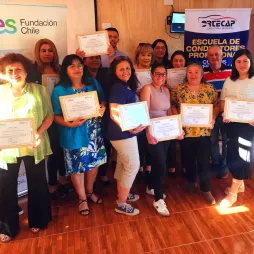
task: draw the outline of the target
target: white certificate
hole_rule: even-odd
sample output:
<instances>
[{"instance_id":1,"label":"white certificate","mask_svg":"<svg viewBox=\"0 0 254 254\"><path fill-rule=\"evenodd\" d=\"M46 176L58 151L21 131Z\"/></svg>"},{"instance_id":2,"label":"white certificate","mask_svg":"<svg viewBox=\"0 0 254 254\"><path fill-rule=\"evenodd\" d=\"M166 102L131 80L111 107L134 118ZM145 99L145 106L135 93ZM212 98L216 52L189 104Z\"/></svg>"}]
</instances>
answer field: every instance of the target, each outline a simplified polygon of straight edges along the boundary
<instances>
[{"instance_id":1,"label":"white certificate","mask_svg":"<svg viewBox=\"0 0 254 254\"><path fill-rule=\"evenodd\" d=\"M123 131L129 130L135 128L141 124L144 126L146 126L150 125L150 119L147 104L146 100L145 102L140 102L128 104L120 105L118 106L121 125L122 132Z\"/></svg>"},{"instance_id":2,"label":"white certificate","mask_svg":"<svg viewBox=\"0 0 254 254\"><path fill-rule=\"evenodd\" d=\"M185 83L184 82L185 77L186 79L186 67L182 67L184 68L179 68L167 69L167 82L171 89L176 87L177 85Z\"/></svg>"},{"instance_id":3,"label":"white certificate","mask_svg":"<svg viewBox=\"0 0 254 254\"><path fill-rule=\"evenodd\" d=\"M244 100L240 100L232 98L225 98L224 118L229 120L233 122L237 122L246 123L254 122L254 101Z\"/></svg>"},{"instance_id":4,"label":"white certificate","mask_svg":"<svg viewBox=\"0 0 254 254\"><path fill-rule=\"evenodd\" d=\"M35 142L35 125L34 118L17 118L15 119L9 119L1 120L0 123L0 149L15 148L30 146L33 146Z\"/></svg>"},{"instance_id":5,"label":"white certificate","mask_svg":"<svg viewBox=\"0 0 254 254\"><path fill-rule=\"evenodd\" d=\"M143 87L143 86L147 84L151 84L152 82L151 74L151 70L149 69L145 69L143 70L136 70L136 74L138 81L139 81L138 86L139 89Z\"/></svg>"},{"instance_id":6,"label":"white certificate","mask_svg":"<svg viewBox=\"0 0 254 254\"><path fill-rule=\"evenodd\" d=\"M213 104L187 104L181 103L181 111L182 121L182 125L186 127L211 127L213 112Z\"/></svg>"},{"instance_id":7,"label":"white certificate","mask_svg":"<svg viewBox=\"0 0 254 254\"><path fill-rule=\"evenodd\" d=\"M93 34L85 35L77 35L78 44L80 49L81 50L82 50L86 53L86 57L100 55L107 54L109 43L108 35L107 31L100 31Z\"/></svg>"},{"instance_id":8,"label":"white certificate","mask_svg":"<svg viewBox=\"0 0 254 254\"><path fill-rule=\"evenodd\" d=\"M151 126L149 126L152 136L154 137L159 141L170 140L175 139L179 136L180 136L182 132L182 128L181 119L180 115L172 115L174 116L170 116L164 117L151 119Z\"/></svg>"},{"instance_id":9,"label":"white certificate","mask_svg":"<svg viewBox=\"0 0 254 254\"><path fill-rule=\"evenodd\" d=\"M59 81L59 75L55 74L43 74L42 77L42 85L46 87L47 87L47 89L51 96L53 90L55 86Z\"/></svg>"},{"instance_id":10,"label":"white certificate","mask_svg":"<svg viewBox=\"0 0 254 254\"><path fill-rule=\"evenodd\" d=\"M99 116L99 105L98 96L96 91L91 91L93 92L86 92L72 95L62 96L59 97L63 114L64 119L67 123L67 121L72 121L80 117L85 118L90 118Z\"/></svg>"}]
</instances>

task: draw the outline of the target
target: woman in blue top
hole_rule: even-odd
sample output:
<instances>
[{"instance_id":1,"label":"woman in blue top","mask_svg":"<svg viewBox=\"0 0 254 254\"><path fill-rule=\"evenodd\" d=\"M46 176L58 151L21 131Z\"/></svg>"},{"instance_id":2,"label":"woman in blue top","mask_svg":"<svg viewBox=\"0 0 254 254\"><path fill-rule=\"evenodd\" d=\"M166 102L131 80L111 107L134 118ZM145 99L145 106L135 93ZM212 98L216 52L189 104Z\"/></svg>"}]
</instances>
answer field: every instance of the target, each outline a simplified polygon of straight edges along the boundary
<instances>
[{"instance_id":1,"label":"woman in blue top","mask_svg":"<svg viewBox=\"0 0 254 254\"><path fill-rule=\"evenodd\" d=\"M62 113L59 96L63 96L78 93L82 93L96 90L101 103L100 108L101 117L105 110L105 104L103 91L96 79L89 83L86 82L86 78L83 71L82 59L76 55L72 54L73 55L68 55L64 58L60 75L60 85L54 88L52 95L52 102L55 115L55 122L59 125L60 143L64 150L66 169L71 176L72 182L76 190L79 197L79 213L84 216L89 214L89 211L87 203L87 198L93 202L99 204L103 201L93 193L93 185L98 171L98 167L106 162L106 154L101 131L101 118L83 119L79 118L71 122L65 122ZM86 187L84 181L84 173L87 172Z\"/></svg>"},{"instance_id":2,"label":"woman in blue top","mask_svg":"<svg viewBox=\"0 0 254 254\"><path fill-rule=\"evenodd\" d=\"M137 84L137 80L133 66L133 65L130 59L122 56L117 58L111 63L110 70L110 74L113 85L111 89L109 98L110 108L110 118L108 126L108 138L117 152L117 163L114 176L117 181L118 198L115 210L116 212L131 216L139 214L139 210L126 203L126 200L135 201L138 199L138 195L131 195L128 200L129 192L140 166L138 147L136 134L140 132L145 128L141 125L130 131L122 131L120 127L119 113L117 108L119 104L128 104L137 102L138 98L136 94Z\"/></svg>"}]
</instances>

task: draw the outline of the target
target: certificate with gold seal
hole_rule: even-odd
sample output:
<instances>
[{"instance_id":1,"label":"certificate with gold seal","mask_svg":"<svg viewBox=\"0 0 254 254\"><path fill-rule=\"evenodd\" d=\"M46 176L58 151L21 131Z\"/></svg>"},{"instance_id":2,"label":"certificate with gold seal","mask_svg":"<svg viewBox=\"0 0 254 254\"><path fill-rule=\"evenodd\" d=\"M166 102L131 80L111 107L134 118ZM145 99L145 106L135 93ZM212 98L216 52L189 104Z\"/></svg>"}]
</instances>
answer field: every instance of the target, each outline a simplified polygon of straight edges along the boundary
<instances>
[{"instance_id":1,"label":"certificate with gold seal","mask_svg":"<svg viewBox=\"0 0 254 254\"><path fill-rule=\"evenodd\" d=\"M224 119L231 120L229 121L234 122L247 123L254 122L254 101L252 100L242 99L230 98L226 97L225 100L224 115Z\"/></svg>"},{"instance_id":2,"label":"certificate with gold seal","mask_svg":"<svg viewBox=\"0 0 254 254\"><path fill-rule=\"evenodd\" d=\"M118 105L119 115L120 119L120 123L122 131L124 131L134 129L138 126L142 124L143 126L147 126L150 125L150 120L148 108L147 103L145 100L144 102L140 102L127 104Z\"/></svg>"},{"instance_id":3,"label":"certificate with gold seal","mask_svg":"<svg viewBox=\"0 0 254 254\"><path fill-rule=\"evenodd\" d=\"M169 116L151 119L151 125L149 126L151 135L157 139L158 141L162 141L175 139L182 134L182 129L181 116L179 115L172 115L174 116Z\"/></svg>"},{"instance_id":4,"label":"certificate with gold seal","mask_svg":"<svg viewBox=\"0 0 254 254\"><path fill-rule=\"evenodd\" d=\"M97 92L95 91L91 91L93 92L86 92L77 94L62 96L59 97L62 110L64 119L67 123L67 121L72 121L80 117L83 118L87 118L98 117L99 115L99 109L100 107Z\"/></svg>"},{"instance_id":5,"label":"certificate with gold seal","mask_svg":"<svg viewBox=\"0 0 254 254\"><path fill-rule=\"evenodd\" d=\"M211 127L212 123L213 115L213 104L189 104L181 103L181 107L182 125L185 127Z\"/></svg>"},{"instance_id":6,"label":"certificate with gold seal","mask_svg":"<svg viewBox=\"0 0 254 254\"><path fill-rule=\"evenodd\" d=\"M0 149L17 148L30 146L34 146L35 142L36 128L34 118L15 118L11 119L8 119L0 120Z\"/></svg>"},{"instance_id":7,"label":"certificate with gold seal","mask_svg":"<svg viewBox=\"0 0 254 254\"><path fill-rule=\"evenodd\" d=\"M87 57L99 55L108 54L109 40L107 31L99 31L93 34L81 35L77 35L77 39L79 48L85 52L86 56Z\"/></svg>"}]
</instances>

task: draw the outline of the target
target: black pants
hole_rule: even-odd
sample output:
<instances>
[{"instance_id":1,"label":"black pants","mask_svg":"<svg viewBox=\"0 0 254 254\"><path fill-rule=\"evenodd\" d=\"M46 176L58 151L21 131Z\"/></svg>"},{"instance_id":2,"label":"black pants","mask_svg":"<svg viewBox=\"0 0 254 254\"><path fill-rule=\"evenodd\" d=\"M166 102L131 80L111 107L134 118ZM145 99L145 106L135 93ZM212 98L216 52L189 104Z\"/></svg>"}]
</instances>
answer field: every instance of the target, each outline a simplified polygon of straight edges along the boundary
<instances>
[{"instance_id":1,"label":"black pants","mask_svg":"<svg viewBox=\"0 0 254 254\"><path fill-rule=\"evenodd\" d=\"M65 166L63 149L60 147L59 136L57 126L54 122L50 127L49 126L48 132L50 143L50 144L53 154L48 157L47 165L48 175L48 181L49 185L55 185L58 183L57 178L57 174L58 170L60 176L64 176L66 175L66 171Z\"/></svg>"},{"instance_id":2,"label":"black pants","mask_svg":"<svg viewBox=\"0 0 254 254\"><path fill-rule=\"evenodd\" d=\"M183 160L186 170L187 178L190 183L196 183L199 177L201 191L206 192L211 191L210 182L210 166L209 161L211 153L211 144L210 137L205 136L205 137L186 138L180 141L182 146L183 152Z\"/></svg>"},{"instance_id":3,"label":"black pants","mask_svg":"<svg viewBox=\"0 0 254 254\"><path fill-rule=\"evenodd\" d=\"M240 180L247 179L251 178L252 169L254 156L254 127L244 123L229 123L225 124L228 140L227 146L228 150L227 161L228 168L234 178Z\"/></svg>"},{"instance_id":4,"label":"black pants","mask_svg":"<svg viewBox=\"0 0 254 254\"><path fill-rule=\"evenodd\" d=\"M167 158L167 168L176 168L176 148L177 140L171 140L168 151Z\"/></svg>"},{"instance_id":5,"label":"black pants","mask_svg":"<svg viewBox=\"0 0 254 254\"><path fill-rule=\"evenodd\" d=\"M50 202L46 178L45 167L45 160L44 160L37 164L35 164L34 157L30 156L26 156L24 157L18 158L18 162L14 164L7 164L8 170L0 169L0 234L5 234L11 237L15 237L20 230L19 221L18 209L17 186L17 182L20 165L23 158L25 166L27 179L28 189L28 223L30 228L34 227L44 229L42 228L46 228L49 222L52 219L51 214Z\"/></svg>"},{"instance_id":6,"label":"black pants","mask_svg":"<svg viewBox=\"0 0 254 254\"><path fill-rule=\"evenodd\" d=\"M155 145L151 145L151 144L148 145L149 153L151 156L152 161L151 166L152 164L151 171L151 176L152 186L154 190L155 196L155 201L157 201L161 199L163 199L163 190L164 178L166 174L167 166L167 154L170 143L170 141L161 141Z\"/></svg>"},{"instance_id":7,"label":"black pants","mask_svg":"<svg viewBox=\"0 0 254 254\"><path fill-rule=\"evenodd\" d=\"M148 143L145 130L140 133L139 134L137 137L139 152L140 163L140 167L150 166L151 164L151 157L148 152Z\"/></svg>"},{"instance_id":8,"label":"black pants","mask_svg":"<svg viewBox=\"0 0 254 254\"><path fill-rule=\"evenodd\" d=\"M107 160L106 163L102 164L104 165L99 166L99 173L98 171L99 176L105 176L107 175L107 171L110 158L112 145L111 144L109 140L105 137L104 138L104 144L106 151L107 156Z\"/></svg>"}]
</instances>

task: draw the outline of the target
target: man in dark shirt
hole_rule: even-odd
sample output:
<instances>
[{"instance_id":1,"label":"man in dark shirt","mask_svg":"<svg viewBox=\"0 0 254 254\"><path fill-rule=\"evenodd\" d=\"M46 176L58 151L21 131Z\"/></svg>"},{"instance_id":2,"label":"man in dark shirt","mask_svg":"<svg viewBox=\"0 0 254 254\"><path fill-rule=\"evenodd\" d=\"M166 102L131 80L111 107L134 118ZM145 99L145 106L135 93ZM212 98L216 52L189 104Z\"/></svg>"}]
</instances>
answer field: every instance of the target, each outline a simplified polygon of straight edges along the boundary
<instances>
[{"instance_id":1,"label":"man in dark shirt","mask_svg":"<svg viewBox=\"0 0 254 254\"><path fill-rule=\"evenodd\" d=\"M228 171L226 167L227 147L227 139L224 126L223 119L220 113L216 119L213 130L211 135L212 151L212 163L213 167L217 170L217 178L223 178L227 177ZM222 50L218 45L214 45L208 48L207 57L209 63L209 67L203 69L205 73L205 78L207 82L213 84L216 90L220 95L223 85L225 81L231 74L231 67L226 65L222 63ZM220 160L219 138L220 134L222 141L222 155Z\"/></svg>"}]
</instances>

